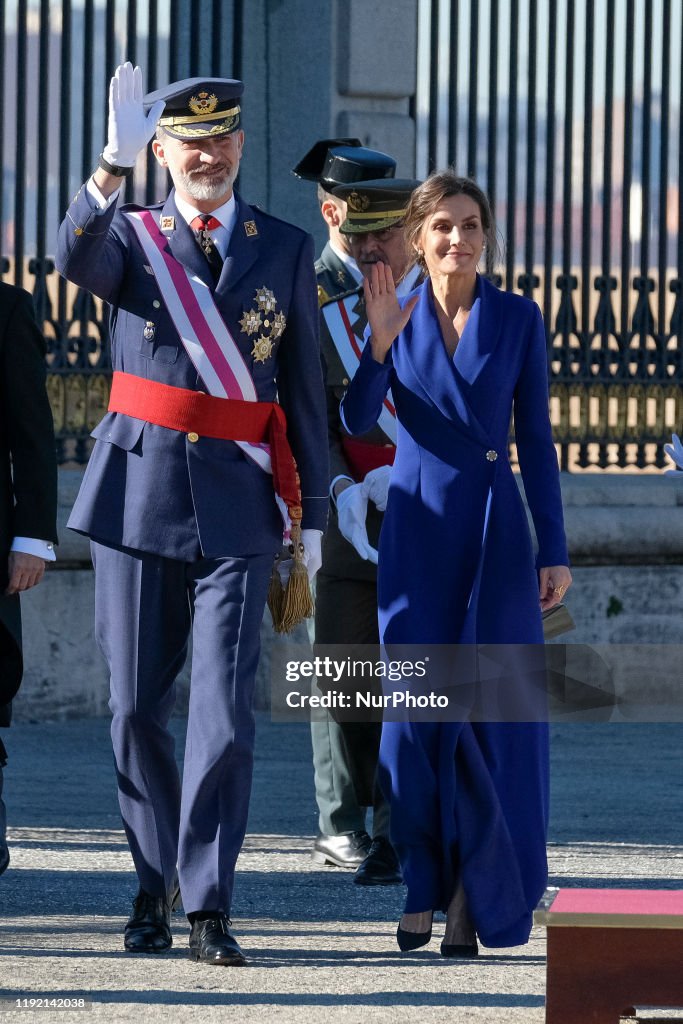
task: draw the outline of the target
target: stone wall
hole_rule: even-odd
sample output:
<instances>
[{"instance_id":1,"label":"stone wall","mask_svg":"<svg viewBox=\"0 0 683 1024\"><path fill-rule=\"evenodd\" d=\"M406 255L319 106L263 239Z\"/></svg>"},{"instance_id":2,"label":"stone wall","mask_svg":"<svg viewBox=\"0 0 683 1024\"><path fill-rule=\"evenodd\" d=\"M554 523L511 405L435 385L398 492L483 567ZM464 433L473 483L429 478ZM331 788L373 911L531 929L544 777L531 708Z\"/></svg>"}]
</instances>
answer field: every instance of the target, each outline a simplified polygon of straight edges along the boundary
<instances>
[{"instance_id":1,"label":"stone wall","mask_svg":"<svg viewBox=\"0 0 683 1024\"><path fill-rule=\"evenodd\" d=\"M569 643L594 645L600 656L608 658L617 686L628 696L641 695L645 686L656 697L680 674L681 652L675 645L683 644L683 474L668 477L591 475L562 477L567 527L575 581L567 602L578 628L565 638ZM15 717L22 720L76 717L107 713L107 673L93 637L94 587L87 540L67 530L65 525L82 473L73 469L60 472L60 532L59 560L39 586L23 597L26 672L23 685L15 704ZM262 658L258 676L257 699L260 707L268 707L270 651L275 640L268 621L264 621ZM178 710L186 707L187 668L179 684Z\"/></svg>"}]
</instances>

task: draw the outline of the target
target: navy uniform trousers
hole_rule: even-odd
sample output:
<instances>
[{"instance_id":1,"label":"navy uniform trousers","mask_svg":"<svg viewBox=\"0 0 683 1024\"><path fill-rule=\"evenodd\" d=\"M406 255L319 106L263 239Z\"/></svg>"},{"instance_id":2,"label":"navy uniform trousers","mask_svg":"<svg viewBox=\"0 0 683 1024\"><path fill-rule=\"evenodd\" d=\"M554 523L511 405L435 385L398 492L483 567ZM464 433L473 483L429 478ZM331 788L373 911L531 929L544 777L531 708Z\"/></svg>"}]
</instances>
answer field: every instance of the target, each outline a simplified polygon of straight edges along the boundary
<instances>
[{"instance_id":1,"label":"navy uniform trousers","mask_svg":"<svg viewBox=\"0 0 683 1024\"><path fill-rule=\"evenodd\" d=\"M228 908L231 902L236 857L245 834L251 783L254 739L253 688L259 653L259 633L272 565L272 555L183 561L91 543L96 575L96 636L110 669L112 725L111 729L122 817L141 887L159 895L169 890L177 865L185 912ZM190 633L194 642L182 796L173 738L166 727L174 705L175 680L185 661Z\"/></svg>"}]
</instances>

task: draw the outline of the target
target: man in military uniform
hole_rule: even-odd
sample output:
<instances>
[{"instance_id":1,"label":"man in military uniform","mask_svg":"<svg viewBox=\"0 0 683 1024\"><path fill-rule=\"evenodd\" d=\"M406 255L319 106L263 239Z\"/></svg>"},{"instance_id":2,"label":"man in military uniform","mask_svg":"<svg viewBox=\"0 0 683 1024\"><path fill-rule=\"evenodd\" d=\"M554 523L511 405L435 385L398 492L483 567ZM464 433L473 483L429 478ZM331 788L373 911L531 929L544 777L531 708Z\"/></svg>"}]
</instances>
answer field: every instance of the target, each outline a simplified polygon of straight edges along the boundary
<instances>
[{"instance_id":1,"label":"man in military uniform","mask_svg":"<svg viewBox=\"0 0 683 1024\"><path fill-rule=\"evenodd\" d=\"M252 773L254 730L252 703L261 622L274 559L290 522L295 564L287 585L312 578L320 563L320 543L327 516L328 453L318 444L325 422L312 239L300 230L246 204L233 190L244 142L240 119L241 81L190 78L143 97L140 68L120 65L111 83L108 141L96 171L74 199L60 228L57 263L61 274L110 303L113 380L108 414L93 432L96 442L69 525L91 538L96 575L96 634L110 668L113 741L121 811L140 885L124 935L130 952L161 952L171 947L170 912L177 870L184 907L191 924L190 958L213 964L243 964L246 960L228 927L235 865L245 832ZM165 201L149 207L115 205L121 184L154 133L153 155L175 184ZM173 705L175 680L185 659L190 631L193 639L192 678L182 787L167 724Z\"/></svg>"},{"instance_id":2,"label":"man in military uniform","mask_svg":"<svg viewBox=\"0 0 683 1024\"><path fill-rule=\"evenodd\" d=\"M340 421L339 405L348 381L353 377L364 343L363 336L367 320L362 286L322 306L321 343L325 363L331 472L330 496L337 515L332 517L323 546L323 566L317 580L316 641L320 644L378 644L376 569L376 550L396 440L395 416L389 402L377 427L361 438L349 437ZM417 281L418 268L409 269L409 258L402 227L404 213L417 180L381 179L342 185L333 194L346 203L346 217L340 227L354 259L364 276L369 276L372 265L380 260L390 266L400 295L407 294ZM353 880L362 885L397 884L401 879L398 862L389 840L389 810L375 779L382 722L340 722L347 764L359 805L373 807L372 840ZM327 843L318 841L318 851L324 854Z\"/></svg>"},{"instance_id":3,"label":"man in military uniform","mask_svg":"<svg viewBox=\"0 0 683 1024\"><path fill-rule=\"evenodd\" d=\"M362 275L351 255L347 238L339 231L346 215L346 204L332 191L341 185L369 179L394 177L396 161L386 154L363 147L359 139L336 138L317 141L292 171L299 178L316 182L321 215L328 228L328 240L315 265L320 305L357 287L362 281Z\"/></svg>"},{"instance_id":4,"label":"man in military uniform","mask_svg":"<svg viewBox=\"0 0 683 1024\"><path fill-rule=\"evenodd\" d=\"M22 289L0 282L0 504L0 727L10 726L11 701L19 687L23 672L20 595L41 582L47 562L55 559L57 495L57 467L52 417L45 385L45 342L36 324L30 295ZM6 810L2 799L3 768L6 763L6 751L0 738L0 875L8 867L10 856L6 840Z\"/></svg>"},{"instance_id":5,"label":"man in military uniform","mask_svg":"<svg viewBox=\"0 0 683 1024\"><path fill-rule=\"evenodd\" d=\"M368 794L356 770L355 760L350 757L342 727L331 715L322 710L312 717L311 730L316 798L319 812L319 832L314 842L313 857L316 862L354 870L367 858L372 841L366 829L366 806L373 806L373 796ZM316 264L319 301L321 305L336 297L355 291L364 277L351 254L349 236L342 233L340 228L346 217L346 202L333 191L341 186L378 178L393 179L397 162L388 155L362 147L360 139L320 139L292 170L299 178L316 182L321 214L328 228L328 240ZM316 639L327 635L328 615L324 592L320 611L316 613ZM341 539L339 561L348 560L352 573L359 560L351 546ZM323 358L338 361L331 340L323 325ZM331 456L333 460L339 444L335 425L330 435ZM376 608L359 613L362 623L376 619ZM332 635L341 635L343 643L350 631L333 631ZM363 572L375 576L372 567L364 567ZM336 570L344 578L343 565Z\"/></svg>"}]
</instances>

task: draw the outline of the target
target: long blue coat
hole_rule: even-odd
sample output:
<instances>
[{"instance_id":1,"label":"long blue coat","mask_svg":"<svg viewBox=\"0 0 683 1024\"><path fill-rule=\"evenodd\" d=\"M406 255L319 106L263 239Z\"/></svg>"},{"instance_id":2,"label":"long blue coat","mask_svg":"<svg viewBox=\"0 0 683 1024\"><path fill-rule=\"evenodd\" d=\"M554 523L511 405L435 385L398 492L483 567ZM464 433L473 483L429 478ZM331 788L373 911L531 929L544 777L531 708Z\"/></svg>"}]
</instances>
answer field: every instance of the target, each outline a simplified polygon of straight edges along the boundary
<instances>
[{"instance_id":1,"label":"long blue coat","mask_svg":"<svg viewBox=\"0 0 683 1024\"><path fill-rule=\"evenodd\" d=\"M477 296L453 359L447 353L438 323L429 280L418 289L420 299L405 330L394 343L383 365L373 360L368 345L341 406L344 423L353 434L365 431L376 421L386 390L391 388L399 425L397 452L380 541L378 588L380 633L384 644L535 644L543 642L536 567L568 563L557 462L548 415L548 384L545 334L538 306L519 296L502 292L478 277ZM475 929L486 946L509 946L527 941L533 910L548 880L545 841L548 807L548 732L545 724L386 722L380 756L382 782L391 796L392 833L408 888L406 913L446 907L461 872ZM536 560L523 505L507 456L509 423L512 409L520 467L538 541Z\"/></svg>"}]
</instances>

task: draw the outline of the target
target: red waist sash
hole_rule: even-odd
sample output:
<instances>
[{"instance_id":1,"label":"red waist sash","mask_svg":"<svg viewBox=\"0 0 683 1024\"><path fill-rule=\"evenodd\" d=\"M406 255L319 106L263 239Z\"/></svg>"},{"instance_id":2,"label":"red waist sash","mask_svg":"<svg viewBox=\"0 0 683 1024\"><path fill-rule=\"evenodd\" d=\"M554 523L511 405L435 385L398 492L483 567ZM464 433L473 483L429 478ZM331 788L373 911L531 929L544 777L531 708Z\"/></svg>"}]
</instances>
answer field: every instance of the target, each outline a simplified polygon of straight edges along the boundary
<instances>
[{"instance_id":1,"label":"red waist sash","mask_svg":"<svg viewBox=\"0 0 683 1024\"><path fill-rule=\"evenodd\" d=\"M302 514L300 489L296 463L287 438L285 413L277 403L248 401L218 397L199 392L172 386L116 370L113 375L108 411L119 413L170 429L218 439L248 442L253 444L267 443L270 447L274 489L287 505L292 522L300 523Z\"/></svg>"},{"instance_id":2,"label":"red waist sash","mask_svg":"<svg viewBox=\"0 0 683 1024\"><path fill-rule=\"evenodd\" d=\"M395 445L388 443L383 445L370 443L351 437L342 437L342 445L347 462L352 475L357 482L362 481L368 472L381 466L393 464L396 450Z\"/></svg>"}]
</instances>

